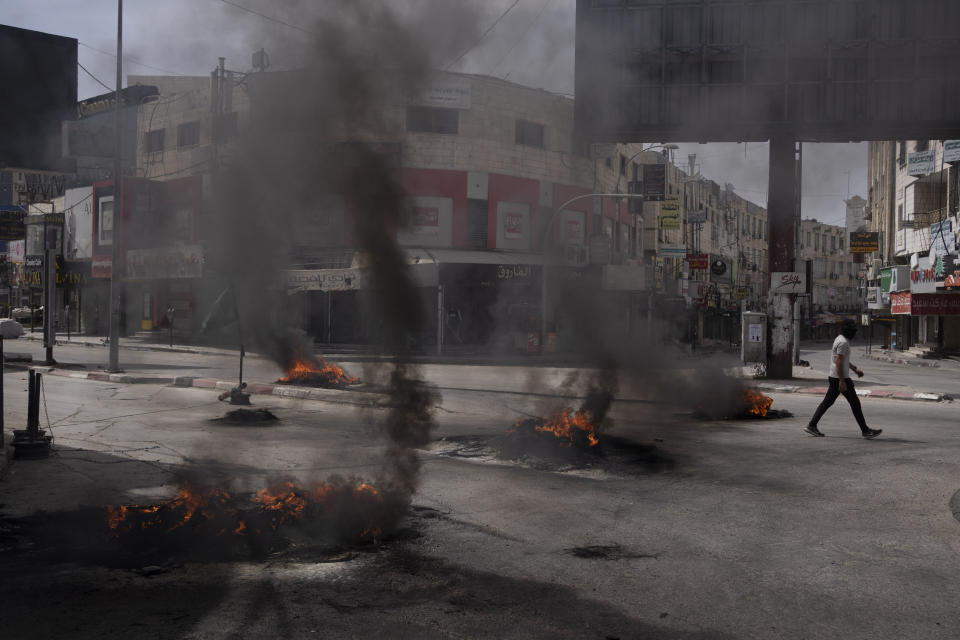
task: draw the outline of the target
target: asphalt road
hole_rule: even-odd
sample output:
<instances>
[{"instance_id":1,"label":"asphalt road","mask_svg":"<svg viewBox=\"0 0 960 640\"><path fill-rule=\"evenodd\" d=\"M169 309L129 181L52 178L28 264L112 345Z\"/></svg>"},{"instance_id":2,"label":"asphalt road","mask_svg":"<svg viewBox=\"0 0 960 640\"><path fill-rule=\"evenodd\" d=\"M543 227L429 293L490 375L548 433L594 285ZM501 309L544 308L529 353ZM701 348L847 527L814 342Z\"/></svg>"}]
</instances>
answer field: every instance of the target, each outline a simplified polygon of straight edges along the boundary
<instances>
[{"instance_id":1,"label":"asphalt road","mask_svg":"<svg viewBox=\"0 0 960 640\"><path fill-rule=\"evenodd\" d=\"M925 392L936 393L947 393L960 398L960 362L950 359L927 361L937 363L937 367L906 365L865 358L866 343L858 340L853 343L851 351L851 361L865 371L863 379L855 379L855 383L877 388L889 386L904 386ZM805 343L801 345L800 358L809 361L812 367L825 373L829 371L831 352L831 343Z\"/></svg>"},{"instance_id":2,"label":"asphalt road","mask_svg":"<svg viewBox=\"0 0 960 640\"><path fill-rule=\"evenodd\" d=\"M602 453L574 459L552 456L497 457L504 435L516 419L561 408L568 402L545 394L446 389L431 445L420 452L422 471L412 507L396 530L374 543L336 546L294 535L290 545L263 556L224 557L199 547L127 556L84 532L104 504L151 503L171 497L184 478L202 477L235 490L253 491L279 476L311 481L338 475L374 479L382 467L382 411L271 397L254 397L281 419L271 426L229 426L209 421L229 409L210 391L49 378L45 378L46 410L56 438L56 455L45 461L15 461L0 487L0 594L5 638L372 638L955 638L960 620L954 591L960 563L960 525L950 509L960 512L960 437L956 404L869 399L863 403L869 422L885 434L873 442L861 439L842 398L820 423L827 438L809 438L800 430L819 399L795 394L774 395L775 407L797 414L785 419L704 421L691 414L692 399L677 391L661 403L620 401L613 406L614 427L601 440ZM7 429L25 419L25 375L11 371L5 377ZM477 387L491 377L478 370Z\"/></svg>"}]
</instances>

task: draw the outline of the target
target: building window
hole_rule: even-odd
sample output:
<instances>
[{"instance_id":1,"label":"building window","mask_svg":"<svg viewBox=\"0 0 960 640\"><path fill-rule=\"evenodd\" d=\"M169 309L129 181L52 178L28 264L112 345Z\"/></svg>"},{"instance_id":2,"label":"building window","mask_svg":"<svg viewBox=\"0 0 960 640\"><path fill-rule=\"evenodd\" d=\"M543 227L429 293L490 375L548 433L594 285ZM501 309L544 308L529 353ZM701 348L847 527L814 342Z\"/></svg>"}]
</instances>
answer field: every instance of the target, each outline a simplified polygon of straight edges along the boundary
<instances>
[{"instance_id":1,"label":"building window","mask_svg":"<svg viewBox=\"0 0 960 640\"><path fill-rule=\"evenodd\" d=\"M98 241L100 245L108 245L112 244L113 225L114 213L114 200L113 196L107 196L99 199L98 226Z\"/></svg>"},{"instance_id":2,"label":"building window","mask_svg":"<svg viewBox=\"0 0 960 640\"><path fill-rule=\"evenodd\" d=\"M516 144L544 148L544 125L519 119L516 121L515 138ZM626 173L626 159L620 155L620 171L621 175Z\"/></svg>"},{"instance_id":3,"label":"building window","mask_svg":"<svg viewBox=\"0 0 960 640\"><path fill-rule=\"evenodd\" d=\"M407 108L406 128L408 132L457 135L459 128L459 111L456 109L429 107L412 106Z\"/></svg>"},{"instance_id":4,"label":"building window","mask_svg":"<svg viewBox=\"0 0 960 640\"><path fill-rule=\"evenodd\" d=\"M836 236L831 236L830 239L831 250L836 250Z\"/></svg>"},{"instance_id":5,"label":"building window","mask_svg":"<svg viewBox=\"0 0 960 640\"><path fill-rule=\"evenodd\" d=\"M806 232L806 246L809 248L811 245L811 232L807 231L809 232Z\"/></svg>"},{"instance_id":6,"label":"building window","mask_svg":"<svg viewBox=\"0 0 960 640\"><path fill-rule=\"evenodd\" d=\"M479 249L486 249L488 245L488 234L489 206L487 200L473 199L467 199L467 236L466 240L468 248Z\"/></svg>"},{"instance_id":7,"label":"building window","mask_svg":"<svg viewBox=\"0 0 960 640\"><path fill-rule=\"evenodd\" d=\"M902 221L913 221L914 219L915 208L914 189L914 184L909 184L904 190L905 209L901 204Z\"/></svg>"},{"instance_id":8,"label":"building window","mask_svg":"<svg viewBox=\"0 0 960 640\"><path fill-rule=\"evenodd\" d=\"M844 250L845 241L843 236L840 236L839 241L839 248L840 250Z\"/></svg>"},{"instance_id":9,"label":"building window","mask_svg":"<svg viewBox=\"0 0 960 640\"><path fill-rule=\"evenodd\" d=\"M918 152L927 151L929 147L929 140L918 140L915 144L915 151Z\"/></svg>"},{"instance_id":10,"label":"building window","mask_svg":"<svg viewBox=\"0 0 960 640\"><path fill-rule=\"evenodd\" d=\"M816 233L814 235L814 251L819 250L820 240L820 234Z\"/></svg>"},{"instance_id":11,"label":"building window","mask_svg":"<svg viewBox=\"0 0 960 640\"><path fill-rule=\"evenodd\" d=\"M177 134L177 145L178 149L195 146L199 144L200 132L200 121L194 121L178 125Z\"/></svg>"},{"instance_id":12,"label":"building window","mask_svg":"<svg viewBox=\"0 0 960 640\"><path fill-rule=\"evenodd\" d=\"M164 138L165 130L163 129L148 131L145 135L145 147L146 153L151 153L162 152L164 148Z\"/></svg>"}]
</instances>

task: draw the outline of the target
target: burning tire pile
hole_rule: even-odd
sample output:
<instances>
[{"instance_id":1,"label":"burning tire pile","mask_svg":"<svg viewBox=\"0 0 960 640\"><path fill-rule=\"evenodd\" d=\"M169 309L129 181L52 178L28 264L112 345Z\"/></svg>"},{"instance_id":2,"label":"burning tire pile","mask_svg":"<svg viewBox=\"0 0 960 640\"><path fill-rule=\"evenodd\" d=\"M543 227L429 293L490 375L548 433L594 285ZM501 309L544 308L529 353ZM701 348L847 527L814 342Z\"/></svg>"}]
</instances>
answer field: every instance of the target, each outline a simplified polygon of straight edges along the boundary
<instances>
[{"instance_id":1,"label":"burning tire pile","mask_svg":"<svg viewBox=\"0 0 960 640\"><path fill-rule=\"evenodd\" d=\"M319 357L305 355L301 352L295 355L292 360L285 368L287 375L278 379L276 383L300 386L337 389L345 389L360 382L359 378L347 374L338 365L330 363Z\"/></svg>"},{"instance_id":2,"label":"burning tire pile","mask_svg":"<svg viewBox=\"0 0 960 640\"><path fill-rule=\"evenodd\" d=\"M391 531L406 513L409 501L405 494L390 489L382 490L362 481L334 478L308 485L294 480L281 481L254 493L233 493L220 488L183 485L173 499L154 505L126 505L106 507L103 530L112 542L125 551L158 555L165 557L202 550L206 556L234 557L275 551L288 546L291 534L297 531L307 534L312 541L330 545L354 545L374 542Z\"/></svg>"}]
</instances>

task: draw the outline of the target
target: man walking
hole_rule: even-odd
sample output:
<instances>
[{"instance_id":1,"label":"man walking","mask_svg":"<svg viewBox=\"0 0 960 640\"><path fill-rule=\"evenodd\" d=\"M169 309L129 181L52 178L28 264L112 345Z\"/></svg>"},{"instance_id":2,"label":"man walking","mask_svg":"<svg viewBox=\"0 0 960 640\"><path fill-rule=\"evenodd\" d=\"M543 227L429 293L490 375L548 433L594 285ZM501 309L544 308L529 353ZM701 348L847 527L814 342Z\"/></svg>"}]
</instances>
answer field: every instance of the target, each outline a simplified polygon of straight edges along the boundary
<instances>
[{"instance_id":1,"label":"man walking","mask_svg":"<svg viewBox=\"0 0 960 640\"><path fill-rule=\"evenodd\" d=\"M873 439L881 433L882 429L872 429L866 425L859 399L856 393L853 381L849 376L849 371L853 370L859 377L863 377L863 371L855 366L850 361L850 340L856 336L857 326L853 320L846 319L841 322L840 332L833 344L830 371L828 381L829 387L827 392L805 430L809 435L820 437L825 436L818 428L818 423L822 416L833 404L839 395L843 394L849 403L864 438Z\"/></svg>"}]
</instances>

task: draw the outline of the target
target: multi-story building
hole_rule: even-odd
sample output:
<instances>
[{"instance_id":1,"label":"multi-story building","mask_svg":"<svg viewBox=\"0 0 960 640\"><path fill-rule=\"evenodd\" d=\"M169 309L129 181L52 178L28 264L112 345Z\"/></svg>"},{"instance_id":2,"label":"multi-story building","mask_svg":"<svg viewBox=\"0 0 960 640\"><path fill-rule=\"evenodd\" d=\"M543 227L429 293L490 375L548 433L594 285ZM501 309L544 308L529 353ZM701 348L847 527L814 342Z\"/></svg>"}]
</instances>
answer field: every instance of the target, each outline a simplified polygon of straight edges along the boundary
<instances>
[{"instance_id":1,"label":"multi-story building","mask_svg":"<svg viewBox=\"0 0 960 640\"><path fill-rule=\"evenodd\" d=\"M810 296L801 298L802 327L803 335L810 337L832 337L835 332L833 325L845 318L855 319L862 307L859 283L859 277L862 264L857 262L855 255L849 251L847 227L822 223L815 219L802 219L798 244L798 258L801 262L810 264L807 272L810 278Z\"/></svg>"},{"instance_id":2,"label":"multi-story building","mask_svg":"<svg viewBox=\"0 0 960 640\"><path fill-rule=\"evenodd\" d=\"M960 348L960 290L951 284L959 277L956 236L958 220L958 162L960 158L960 141L909 140L870 143L868 150L868 179L867 230L879 233L879 251L867 256L871 289L868 306L879 324L884 344L892 348L905 349L918 344L954 350Z\"/></svg>"},{"instance_id":3,"label":"multi-story building","mask_svg":"<svg viewBox=\"0 0 960 640\"><path fill-rule=\"evenodd\" d=\"M642 319L656 314L679 326L688 327L686 296L699 312L700 335L731 338L741 299L757 306L765 289L766 210L735 195L732 189L685 173L670 161L671 145L597 145L588 151L573 144L573 100L489 77L442 73L415 97L385 90L383 129L373 146L390 156L412 214L411 226L395 236L410 258L426 298L437 306L434 325L424 340L450 346L486 344L497 336L509 348L538 349L545 242L562 248L562 266L547 262L549 270L587 279L625 310L621 321L626 332L637 331ZM251 74L240 87L225 72L210 78L130 77L130 83L158 87L158 99L141 104L138 122L137 176L157 182L200 175L205 199L210 195L213 172L241 152L235 142L265 110L257 102L286 80L279 74ZM320 342L349 343L373 340L370 327L362 320L364 299L361 257L353 250L345 226L347 203L328 197L324 214L297 231L288 255L292 318ZM174 283L143 277L129 297L131 314L153 310L142 326L156 325ZM589 195L626 193L653 165L662 165L662 198L632 209L627 199ZM187 303L197 319L215 287L195 283L193 298ZM563 336L568 321L548 307L547 332ZM209 278L211 244L201 240L205 273L188 272L187 277ZM706 268L686 269L687 252L708 255ZM687 215L702 211L703 222L688 222ZM706 284L692 291L683 282ZM725 318L711 325L713 314Z\"/></svg>"}]
</instances>

